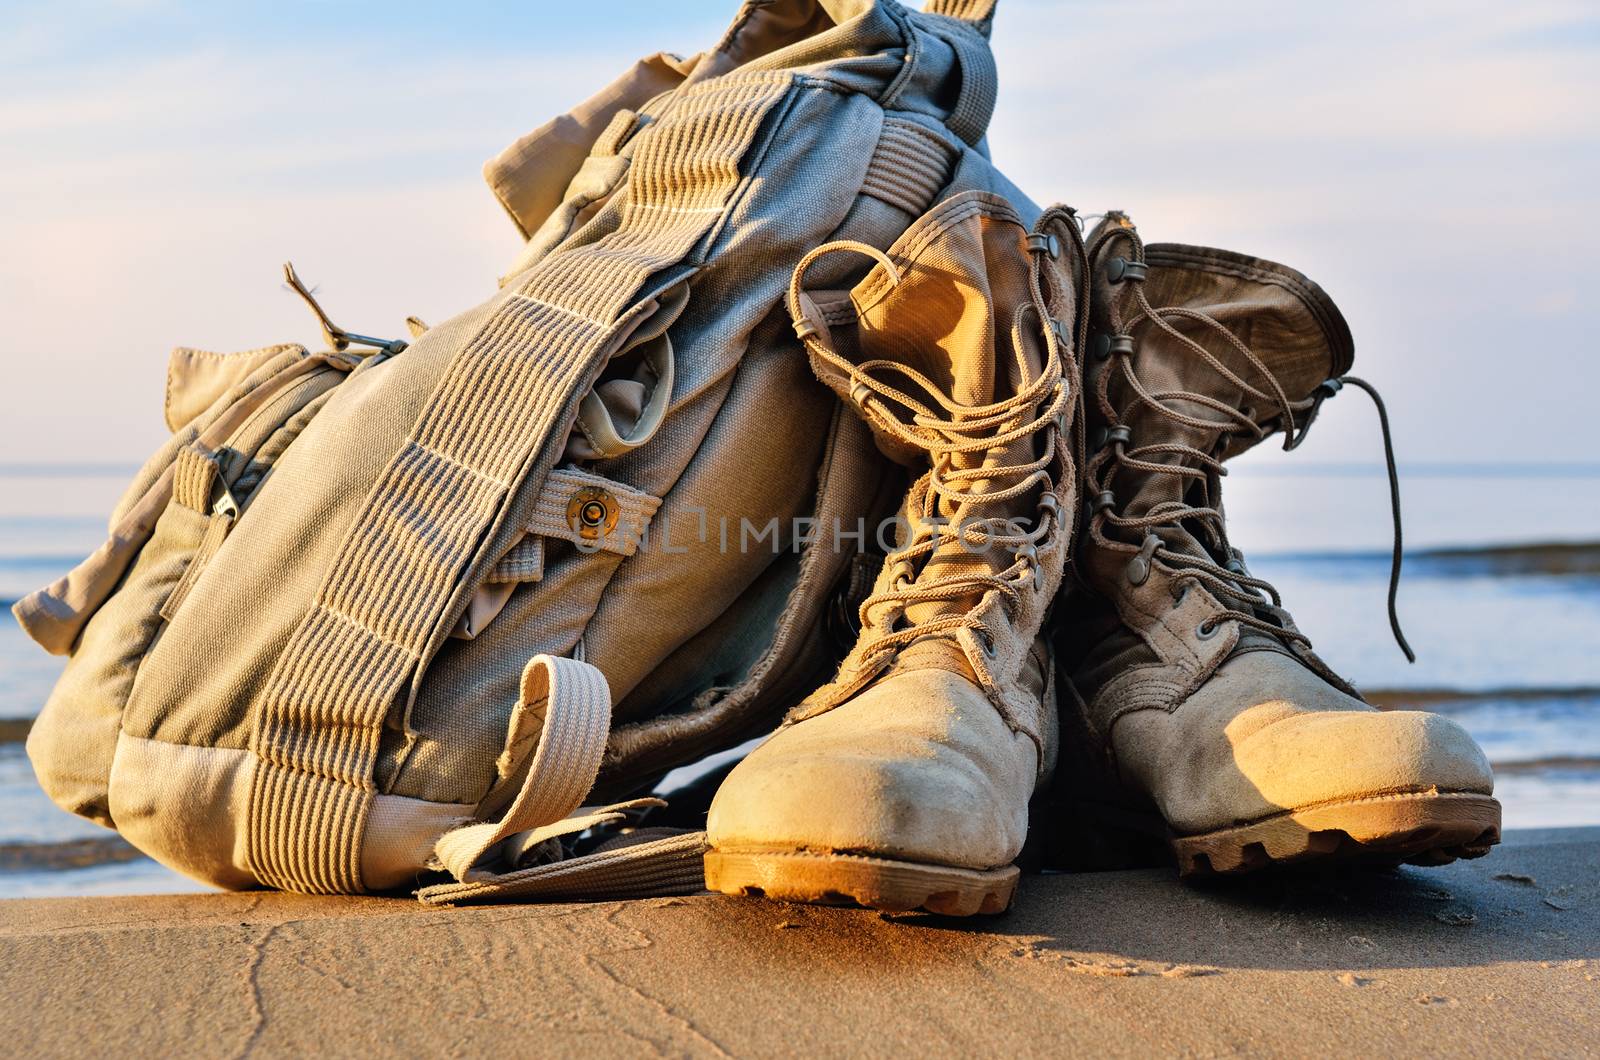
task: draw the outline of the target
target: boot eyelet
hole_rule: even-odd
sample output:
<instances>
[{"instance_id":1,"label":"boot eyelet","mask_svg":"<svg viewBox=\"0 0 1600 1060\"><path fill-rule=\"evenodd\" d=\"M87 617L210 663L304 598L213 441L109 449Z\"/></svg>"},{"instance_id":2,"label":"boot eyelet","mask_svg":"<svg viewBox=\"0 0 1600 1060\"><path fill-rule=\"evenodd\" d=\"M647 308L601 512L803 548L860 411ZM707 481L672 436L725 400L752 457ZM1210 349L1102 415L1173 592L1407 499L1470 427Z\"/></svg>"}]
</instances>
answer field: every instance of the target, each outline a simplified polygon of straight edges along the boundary
<instances>
[{"instance_id":1,"label":"boot eyelet","mask_svg":"<svg viewBox=\"0 0 1600 1060\"><path fill-rule=\"evenodd\" d=\"M1220 624L1212 620L1208 619L1200 623L1195 632L1197 638L1201 640L1208 640L1215 636L1220 629Z\"/></svg>"},{"instance_id":2,"label":"boot eyelet","mask_svg":"<svg viewBox=\"0 0 1600 1060\"><path fill-rule=\"evenodd\" d=\"M865 408L867 398L871 396L873 392L865 383L857 383L852 388L850 392L850 398L853 403L860 407Z\"/></svg>"}]
</instances>

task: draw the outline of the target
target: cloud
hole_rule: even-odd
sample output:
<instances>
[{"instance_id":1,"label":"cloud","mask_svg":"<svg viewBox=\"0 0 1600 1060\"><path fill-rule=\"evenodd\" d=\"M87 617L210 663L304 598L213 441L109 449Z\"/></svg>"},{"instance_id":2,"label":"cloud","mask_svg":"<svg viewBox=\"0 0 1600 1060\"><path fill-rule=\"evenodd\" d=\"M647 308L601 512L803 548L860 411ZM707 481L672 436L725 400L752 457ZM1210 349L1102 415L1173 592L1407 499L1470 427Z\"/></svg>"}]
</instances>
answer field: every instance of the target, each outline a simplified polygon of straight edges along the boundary
<instances>
[{"instance_id":1,"label":"cloud","mask_svg":"<svg viewBox=\"0 0 1600 1060\"><path fill-rule=\"evenodd\" d=\"M514 5L488 16L418 4L32 4L9 16L0 47L0 354L9 382L0 433L0 460L139 458L157 442L164 350L179 342L225 349L315 335L309 316L277 283L277 263L293 256L347 326L383 333L409 312L440 319L482 299L515 249L515 236L477 177L482 160L520 134L583 98L653 46L692 50L715 38L732 2L616 6L607 25L571 5ZM1337 297L1357 334L1358 366L1390 394L1403 459L1500 459L1510 438L1536 438L1551 454L1585 454L1596 343L1581 321L1582 293L1600 287L1600 68L1596 19L1583 3L1347 2L1340 5L1006 0L994 31L1002 88L990 139L996 161L1038 200L1130 209L1149 237L1227 246L1284 260L1306 271ZM1303 455L1308 460L1371 457L1368 416L1331 410ZM1561 382L1533 401L1502 381L1511 357L1523 370Z\"/></svg>"}]
</instances>

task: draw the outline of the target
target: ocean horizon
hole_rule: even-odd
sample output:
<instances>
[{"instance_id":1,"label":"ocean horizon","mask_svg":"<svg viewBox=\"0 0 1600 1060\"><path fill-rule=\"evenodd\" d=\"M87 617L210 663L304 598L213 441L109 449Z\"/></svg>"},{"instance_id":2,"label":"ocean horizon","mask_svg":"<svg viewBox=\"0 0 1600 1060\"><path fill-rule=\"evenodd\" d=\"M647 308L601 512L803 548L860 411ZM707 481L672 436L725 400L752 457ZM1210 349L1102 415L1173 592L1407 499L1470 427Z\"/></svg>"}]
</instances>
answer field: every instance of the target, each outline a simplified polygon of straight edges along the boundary
<instances>
[{"instance_id":1,"label":"ocean horizon","mask_svg":"<svg viewBox=\"0 0 1600 1060\"><path fill-rule=\"evenodd\" d=\"M1251 454L1235 467L1224 488L1231 535L1256 574L1273 582L1321 655L1380 707L1443 711L1466 727L1493 762L1508 829L1600 824L1600 519L1600 464L1529 465L1417 464L1401 466L1407 548L1398 610L1419 662L1408 665L1391 639L1385 608L1391 544L1387 486L1381 466L1270 461ZM0 624L0 878L12 896L159 893L207 889L145 858L112 833L54 807L35 783L22 743L64 662L44 654L10 621ZM107 515L136 464L0 463L0 599L9 604L76 565L105 535ZM669 787L693 774L692 768L668 779Z\"/></svg>"}]
</instances>

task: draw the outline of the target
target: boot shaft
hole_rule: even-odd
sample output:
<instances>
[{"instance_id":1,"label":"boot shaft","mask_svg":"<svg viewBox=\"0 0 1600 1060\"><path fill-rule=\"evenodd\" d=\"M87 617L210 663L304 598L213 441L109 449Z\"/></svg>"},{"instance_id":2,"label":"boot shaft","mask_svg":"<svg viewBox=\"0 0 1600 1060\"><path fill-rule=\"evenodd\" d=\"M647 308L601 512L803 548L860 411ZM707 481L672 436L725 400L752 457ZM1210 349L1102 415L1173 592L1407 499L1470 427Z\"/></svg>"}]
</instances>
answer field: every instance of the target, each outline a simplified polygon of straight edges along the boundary
<instances>
[{"instance_id":1,"label":"boot shaft","mask_svg":"<svg viewBox=\"0 0 1600 1060\"><path fill-rule=\"evenodd\" d=\"M1088 463L1097 528L1110 540L1139 547L1153 531L1168 548L1200 554L1226 548L1220 517L1209 519L1202 510L1220 510L1221 463L1281 430L1290 447L1316 412L1325 382L1347 372L1354 356L1350 332L1341 314L1322 289L1298 272L1275 263L1230 252L1177 244L1145 245L1126 216L1112 212L1089 237L1093 284L1091 334L1085 366L1086 417L1091 448Z\"/></svg>"},{"instance_id":2,"label":"boot shaft","mask_svg":"<svg viewBox=\"0 0 1600 1060\"><path fill-rule=\"evenodd\" d=\"M862 635L834 683L812 697L801 713L823 711L851 696L885 668L924 665L964 670L997 701L1031 702L1025 713L1037 714L1042 682L1031 649L1064 563L1076 483L1071 431L1076 400L1073 337L1084 274L1081 239L1067 211L1048 210L1031 232L1009 206L996 196L968 194L945 201L920 221L848 291L805 286L810 268L837 251L873 252L858 246L822 247L797 270L789 305L819 378L855 408L886 455L919 474L901 510L895 545L872 595L861 608Z\"/></svg>"},{"instance_id":3,"label":"boot shaft","mask_svg":"<svg viewBox=\"0 0 1600 1060\"><path fill-rule=\"evenodd\" d=\"M1353 343L1342 315L1321 288L1293 269L1246 255L1179 244L1144 244L1128 217L1112 212L1087 239L1091 271L1090 331L1084 369L1085 415L1089 448L1083 469L1088 523L1076 542L1081 583L1060 608L1058 648L1078 694L1103 707L1119 698L1099 696L1108 683L1131 681L1130 672L1164 675L1140 695L1176 704L1237 651L1266 649L1290 655L1342 692L1350 687L1315 656L1270 584L1252 577L1228 537L1220 493L1225 461L1279 432L1293 449L1353 358Z\"/></svg>"}]
</instances>

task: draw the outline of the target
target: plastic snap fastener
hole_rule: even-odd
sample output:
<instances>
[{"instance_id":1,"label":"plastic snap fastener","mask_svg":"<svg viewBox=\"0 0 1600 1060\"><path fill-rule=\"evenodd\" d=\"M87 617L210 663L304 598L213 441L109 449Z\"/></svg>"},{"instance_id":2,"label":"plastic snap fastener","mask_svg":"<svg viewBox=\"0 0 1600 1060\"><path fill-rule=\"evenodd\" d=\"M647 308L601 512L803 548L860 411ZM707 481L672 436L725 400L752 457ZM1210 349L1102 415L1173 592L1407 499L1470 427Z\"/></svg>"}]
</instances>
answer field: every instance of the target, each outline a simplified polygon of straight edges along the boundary
<instances>
[{"instance_id":1,"label":"plastic snap fastener","mask_svg":"<svg viewBox=\"0 0 1600 1060\"><path fill-rule=\"evenodd\" d=\"M1097 360L1105 360L1109 358L1111 350L1111 336L1102 333L1095 335L1091 341L1091 351Z\"/></svg>"}]
</instances>

